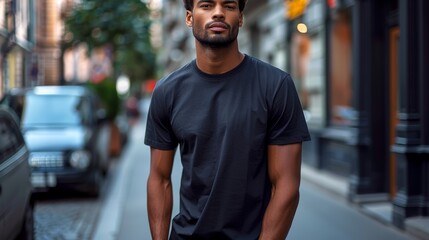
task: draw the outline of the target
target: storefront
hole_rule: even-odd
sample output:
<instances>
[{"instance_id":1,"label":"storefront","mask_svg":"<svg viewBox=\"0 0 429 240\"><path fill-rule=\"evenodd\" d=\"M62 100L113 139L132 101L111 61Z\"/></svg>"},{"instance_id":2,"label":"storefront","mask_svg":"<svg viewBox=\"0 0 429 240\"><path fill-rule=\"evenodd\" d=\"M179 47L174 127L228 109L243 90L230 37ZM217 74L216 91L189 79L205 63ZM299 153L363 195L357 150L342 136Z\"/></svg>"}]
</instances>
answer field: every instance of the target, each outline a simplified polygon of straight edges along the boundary
<instances>
[{"instance_id":1,"label":"storefront","mask_svg":"<svg viewBox=\"0 0 429 240\"><path fill-rule=\"evenodd\" d=\"M312 135L312 141L304 144L306 149L303 153L303 159L305 163L318 169L325 168L319 158L320 150L319 136L321 132L327 124L327 106L326 59L328 54L326 28L326 5L324 0L317 0L313 1L285 1L287 28L286 40L287 46L287 62L286 69L292 75L302 103L307 121Z\"/></svg>"},{"instance_id":2,"label":"storefront","mask_svg":"<svg viewBox=\"0 0 429 240\"><path fill-rule=\"evenodd\" d=\"M391 222L400 227L404 227L404 219L413 216L429 216L429 121L428 94L429 60L428 17L423 13L429 11L429 3L424 0L390 0L380 1L358 0L317 0L309 1L303 14L288 20L287 48L289 63L288 67L296 82L312 135L312 142L304 144L303 162L317 169L346 177L349 181L349 200L360 203L379 201L391 202L393 206ZM306 32L300 31L300 23L308 27Z\"/></svg>"}]
</instances>

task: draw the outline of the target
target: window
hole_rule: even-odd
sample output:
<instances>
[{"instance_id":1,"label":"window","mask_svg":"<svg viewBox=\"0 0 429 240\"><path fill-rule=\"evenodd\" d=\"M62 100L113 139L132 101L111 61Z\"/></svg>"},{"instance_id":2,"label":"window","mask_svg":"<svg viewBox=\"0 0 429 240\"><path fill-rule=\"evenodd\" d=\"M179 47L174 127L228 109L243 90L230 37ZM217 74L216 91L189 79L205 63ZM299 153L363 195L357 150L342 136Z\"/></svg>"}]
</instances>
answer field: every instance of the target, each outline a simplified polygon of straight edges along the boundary
<instances>
[{"instance_id":1,"label":"window","mask_svg":"<svg viewBox=\"0 0 429 240\"><path fill-rule=\"evenodd\" d=\"M82 124L86 124L87 119L84 119L84 115L89 113L90 110L87 101L82 97L70 95L34 95L28 94L25 100L25 108L23 112L22 123L23 127L28 127L40 125L62 126L66 125L73 126L79 126ZM42 112L45 114L40 114Z\"/></svg>"},{"instance_id":2,"label":"window","mask_svg":"<svg viewBox=\"0 0 429 240\"><path fill-rule=\"evenodd\" d=\"M324 3L320 0L315 1L311 1L307 7L303 16L292 21L291 27L290 64L290 70L296 86L308 125L313 129L320 128L326 125L326 86L325 67L326 59L325 22Z\"/></svg>"},{"instance_id":3,"label":"window","mask_svg":"<svg viewBox=\"0 0 429 240\"><path fill-rule=\"evenodd\" d=\"M17 134L14 130L15 129L12 124L11 122L6 119L2 118L0 118L0 164L7 160L8 158L14 154L21 145L21 142Z\"/></svg>"},{"instance_id":4,"label":"window","mask_svg":"<svg viewBox=\"0 0 429 240\"><path fill-rule=\"evenodd\" d=\"M325 82L324 65L325 61L324 40L324 36L322 32L314 35L305 34L296 32L292 35L291 50L291 71L307 121L310 127L315 128L323 126L325 121Z\"/></svg>"},{"instance_id":5,"label":"window","mask_svg":"<svg viewBox=\"0 0 429 240\"><path fill-rule=\"evenodd\" d=\"M330 34L330 67L329 71L330 91L329 99L330 114L329 118L332 125L348 125L353 117L354 112L351 106L352 96L352 64L351 60L352 46L351 17L351 9L341 9L336 11L333 17Z\"/></svg>"}]
</instances>

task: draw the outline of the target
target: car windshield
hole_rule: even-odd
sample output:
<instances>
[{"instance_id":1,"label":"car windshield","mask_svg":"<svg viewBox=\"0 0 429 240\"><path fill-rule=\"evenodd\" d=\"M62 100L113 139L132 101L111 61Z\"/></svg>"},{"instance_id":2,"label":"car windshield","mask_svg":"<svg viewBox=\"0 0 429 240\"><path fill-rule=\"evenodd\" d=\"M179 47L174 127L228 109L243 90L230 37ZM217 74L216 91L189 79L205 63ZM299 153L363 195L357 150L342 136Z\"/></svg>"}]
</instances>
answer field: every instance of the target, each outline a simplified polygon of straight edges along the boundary
<instances>
[{"instance_id":1,"label":"car windshield","mask_svg":"<svg viewBox=\"0 0 429 240\"><path fill-rule=\"evenodd\" d=\"M89 114L89 110L87 105L83 98L79 96L67 95L34 95L30 94L25 97L23 106L21 123L23 127L31 127L37 125L81 125L87 123L87 117Z\"/></svg>"}]
</instances>

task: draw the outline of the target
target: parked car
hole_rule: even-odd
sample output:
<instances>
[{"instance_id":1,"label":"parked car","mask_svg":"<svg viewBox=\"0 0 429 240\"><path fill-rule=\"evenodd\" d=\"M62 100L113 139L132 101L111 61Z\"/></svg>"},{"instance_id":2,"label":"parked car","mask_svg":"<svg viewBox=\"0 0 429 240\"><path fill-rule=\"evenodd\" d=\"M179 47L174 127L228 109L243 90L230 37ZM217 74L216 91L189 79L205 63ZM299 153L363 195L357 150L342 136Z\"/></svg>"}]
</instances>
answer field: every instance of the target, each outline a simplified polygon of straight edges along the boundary
<instances>
[{"instance_id":1,"label":"parked car","mask_svg":"<svg viewBox=\"0 0 429 240\"><path fill-rule=\"evenodd\" d=\"M96 94L84 86L38 86L30 89L13 89L5 95L0 104L7 105L15 110L20 118L21 129L30 152L30 165L32 169L32 183L35 191L42 191L57 188L71 187L79 190L83 190L98 197L103 180L103 176L107 173L109 166L109 136L110 132L109 125L105 120L106 112Z\"/></svg>"},{"instance_id":2,"label":"parked car","mask_svg":"<svg viewBox=\"0 0 429 240\"><path fill-rule=\"evenodd\" d=\"M29 153L17 122L17 117L11 110L4 107L0 107L0 240L21 239L34 239L33 212L34 204L32 196L32 185L30 180L31 170L28 161Z\"/></svg>"}]
</instances>

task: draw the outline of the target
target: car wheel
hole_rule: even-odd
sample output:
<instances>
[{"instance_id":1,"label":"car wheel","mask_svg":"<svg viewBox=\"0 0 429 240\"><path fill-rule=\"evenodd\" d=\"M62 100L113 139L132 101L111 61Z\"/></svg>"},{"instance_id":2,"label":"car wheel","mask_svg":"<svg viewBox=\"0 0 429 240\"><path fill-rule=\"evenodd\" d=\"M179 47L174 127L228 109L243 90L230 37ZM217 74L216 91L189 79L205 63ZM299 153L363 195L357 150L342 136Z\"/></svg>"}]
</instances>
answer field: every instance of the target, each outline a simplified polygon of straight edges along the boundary
<instances>
[{"instance_id":1,"label":"car wheel","mask_svg":"<svg viewBox=\"0 0 429 240\"><path fill-rule=\"evenodd\" d=\"M29 201L28 205L25 212L25 215L22 228L17 238L17 240L31 240L35 239L34 236L34 215L33 208L34 210L34 205L32 201Z\"/></svg>"},{"instance_id":2,"label":"car wheel","mask_svg":"<svg viewBox=\"0 0 429 240\"><path fill-rule=\"evenodd\" d=\"M101 167L101 172L103 177L106 177L109 171L110 163L110 157L108 156L104 156L104 157L102 160L100 157L100 161L101 159L103 163ZM101 158L101 155L100 156Z\"/></svg>"}]
</instances>

